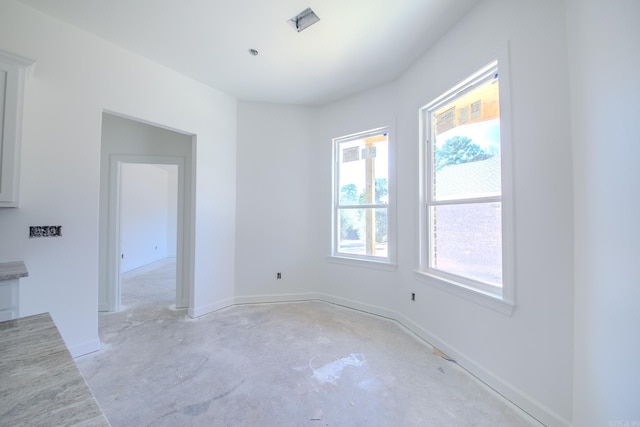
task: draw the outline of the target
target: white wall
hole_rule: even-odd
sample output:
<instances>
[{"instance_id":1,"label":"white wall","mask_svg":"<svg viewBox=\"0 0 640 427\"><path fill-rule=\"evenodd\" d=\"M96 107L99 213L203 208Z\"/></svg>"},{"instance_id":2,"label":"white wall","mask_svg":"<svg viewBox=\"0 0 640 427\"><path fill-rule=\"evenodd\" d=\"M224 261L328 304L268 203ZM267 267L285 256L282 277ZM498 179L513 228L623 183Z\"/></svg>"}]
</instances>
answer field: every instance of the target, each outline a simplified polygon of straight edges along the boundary
<instances>
[{"instance_id":1,"label":"white wall","mask_svg":"<svg viewBox=\"0 0 640 427\"><path fill-rule=\"evenodd\" d=\"M564 4L553 0L534 2L490 0L481 3L398 80L318 109L240 102L238 112L237 294L240 301L294 298L305 292L350 306L394 317L458 360L466 368L549 426L567 426L572 420L573 352L573 218L570 107ZM418 265L418 109L495 57L495 53L508 44L510 51L512 138L514 146L516 310L510 317L417 281L413 274ZM394 272L336 264L327 261L330 247L331 191L331 138L391 123L395 128L398 202L398 268ZM308 256L315 263L307 273L295 276L295 284L279 284L272 275L285 262L306 267ZM308 170L298 157L308 156ZM417 302L410 302L410 293L417 293ZM301 194L308 184L310 197ZM306 212L308 222L299 220Z\"/></svg>"},{"instance_id":2,"label":"white wall","mask_svg":"<svg viewBox=\"0 0 640 427\"><path fill-rule=\"evenodd\" d=\"M569 425L572 418L573 298L572 166L567 54L564 4L558 1L518 2L503 0L488 0L481 3L454 27L397 81L325 107L319 116L311 170L313 223L319 225L315 238L320 282L323 291L339 302L398 318L422 336L455 358L459 363L550 427ZM516 308L512 316L507 316L431 286L414 278L414 271L418 266L418 109L491 60L509 41L510 55L512 135L515 177L515 244ZM331 183L331 138L381 125L390 120L397 122L398 218L399 238L397 271L391 272L332 264L323 257L329 252ZM409 301L411 292L416 292L416 302Z\"/></svg>"},{"instance_id":3,"label":"white wall","mask_svg":"<svg viewBox=\"0 0 640 427\"><path fill-rule=\"evenodd\" d=\"M304 293L396 318L458 360L466 368L549 426L568 426L572 420L573 354L573 219L570 105L564 3L551 0L536 2L514 2L506 0L488 0L481 3L396 81L317 109L240 102L238 112L238 178L236 276L238 301L291 299ZM492 59L509 42L510 57L512 136L514 146L516 310L509 317L435 288L415 279L414 272L418 265L418 109ZM398 233L398 270L386 271L328 263L330 247L331 189L331 138L391 123L396 129L396 145ZM273 275L283 262L306 267L308 256L313 263L308 271L296 276L294 285L275 281ZM297 159L308 156L308 169ZM410 293L417 293L417 302L410 302ZM308 184L310 197L301 194ZM306 212L309 221L299 221Z\"/></svg>"},{"instance_id":4,"label":"white wall","mask_svg":"<svg viewBox=\"0 0 640 427\"><path fill-rule=\"evenodd\" d=\"M171 235L175 235L171 240L175 242L176 226L176 214L170 212L170 180L169 167L177 169L177 165L162 167L150 164L138 164L132 163L121 165L120 219L121 241L121 272L125 272L168 257L168 244ZM174 192L178 188L173 184ZM177 173L172 175L177 180Z\"/></svg>"},{"instance_id":5,"label":"white wall","mask_svg":"<svg viewBox=\"0 0 640 427\"><path fill-rule=\"evenodd\" d=\"M232 303L267 296L275 299L314 293L396 317L455 357L471 371L550 426L572 424L576 426L607 425L616 421L638 422L639 342L637 333L639 289L634 271L640 202L632 184L640 181L635 161L639 156L637 27L638 3L633 0L565 0L532 1L484 0L397 81L318 109L241 102L237 108L234 99L10 0L0 2L0 37L2 48L37 60L36 71L26 86L21 181L21 208L0 210L0 260L25 260L31 276L21 281L21 314L50 311L73 355L97 349L98 222L101 113L105 109L196 135L194 229L196 233L192 316ZM416 281L413 272L418 263L417 245L418 109L482 64L507 39L511 46L512 139L514 143L517 306L513 316L504 316ZM395 273L328 263L331 174L331 138L378 125L380 121L397 123L399 265ZM63 225L63 237L55 239L27 239L28 225ZM418 294L416 303L409 302L410 291ZM282 281L275 281L276 270L284 273Z\"/></svg>"},{"instance_id":6,"label":"white wall","mask_svg":"<svg viewBox=\"0 0 640 427\"><path fill-rule=\"evenodd\" d=\"M314 255L319 264L321 292L344 299L351 306L355 306L370 311L393 310L401 297L398 286L402 279L399 271L393 272L369 268L363 268L330 263L327 258L331 252L332 148L332 138L348 135L389 125L391 136L390 161L399 173L395 188L399 190L410 182L400 179L403 169L410 168L413 159L402 160L398 155L411 143L398 127L398 103L402 101L398 96L398 84L388 84L325 107L318 116L312 155L314 162L309 174L312 181L312 191L316 196L313 201L311 222L318 225L314 228L315 234L312 240L315 244ZM402 219L409 213L405 203L410 201L400 199L396 207L399 217L396 225L401 229L406 225L417 231L417 223L407 223ZM398 261L408 254L398 250Z\"/></svg>"},{"instance_id":7,"label":"white wall","mask_svg":"<svg viewBox=\"0 0 640 427\"><path fill-rule=\"evenodd\" d=\"M79 355L98 348L97 322L98 278L98 229L101 123L103 110L112 111L191 134L196 136L197 161L193 172L196 185L196 199L193 225L196 234L194 272L195 287L190 314L197 315L212 310L233 296L234 272L236 103L234 99L208 87L11 0L0 2L0 37L3 49L37 60L34 76L27 82L24 111L21 179L21 208L0 210L0 260L24 260L31 276L21 281L21 315L50 312L73 355ZM54 239L28 239L28 225L63 225L63 237Z\"/></svg>"},{"instance_id":8,"label":"white wall","mask_svg":"<svg viewBox=\"0 0 640 427\"><path fill-rule=\"evenodd\" d=\"M318 225L310 221L311 207L316 195L311 192L309 172L311 163L316 161L311 155L312 125L317 118L315 108L246 102L238 102L238 148L236 258L236 289L237 301L244 302L254 301L298 299L318 287L317 277L312 267L313 231ZM276 280L276 272L282 272L282 279Z\"/></svg>"},{"instance_id":9,"label":"white wall","mask_svg":"<svg viewBox=\"0 0 640 427\"><path fill-rule=\"evenodd\" d=\"M640 220L640 169L637 164L640 157L640 78L640 28L637 23L640 12L640 2L633 0L567 0L571 73L574 158L575 299L574 426L618 426L640 425L640 332L640 289L638 275Z\"/></svg>"}]
</instances>

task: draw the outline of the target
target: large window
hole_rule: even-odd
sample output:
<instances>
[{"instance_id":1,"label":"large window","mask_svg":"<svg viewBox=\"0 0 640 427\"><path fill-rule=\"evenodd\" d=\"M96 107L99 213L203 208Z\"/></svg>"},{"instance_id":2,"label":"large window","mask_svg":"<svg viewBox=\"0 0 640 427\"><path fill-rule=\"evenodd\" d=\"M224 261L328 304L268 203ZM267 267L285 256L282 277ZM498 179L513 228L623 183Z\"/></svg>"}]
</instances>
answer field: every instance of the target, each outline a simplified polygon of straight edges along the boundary
<instances>
[{"instance_id":1,"label":"large window","mask_svg":"<svg viewBox=\"0 0 640 427\"><path fill-rule=\"evenodd\" d=\"M503 192L506 177L503 172L506 161L503 150L505 143L501 130L502 122L500 96L500 77L497 61L485 67L429 104L421 110L425 156L423 168L424 189L423 202L422 270L433 282L460 287L502 300L511 300L510 290L505 287L505 249L511 245L505 243L508 232L505 220Z\"/></svg>"},{"instance_id":2,"label":"large window","mask_svg":"<svg viewBox=\"0 0 640 427\"><path fill-rule=\"evenodd\" d=\"M390 189L389 182L389 131L387 127L334 139L333 243L332 256L387 262L391 260L390 251L389 208Z\"/></svg>"}]
</instances>

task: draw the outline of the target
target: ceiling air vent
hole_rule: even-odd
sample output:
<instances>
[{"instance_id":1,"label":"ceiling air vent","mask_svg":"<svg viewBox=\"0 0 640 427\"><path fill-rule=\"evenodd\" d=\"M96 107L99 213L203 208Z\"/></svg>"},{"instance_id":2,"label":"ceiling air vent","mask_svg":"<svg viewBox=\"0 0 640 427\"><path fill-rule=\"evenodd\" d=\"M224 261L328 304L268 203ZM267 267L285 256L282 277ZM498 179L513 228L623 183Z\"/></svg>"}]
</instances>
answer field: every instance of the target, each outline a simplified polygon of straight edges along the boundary
<instances>
[{"instance_id":1,"label":"ceiling air vent","mask_svg":"<svg viewBox=\"0 0 640 427\"><path fill-rule=\"evenodd\" d=\"M287 22L298 32L300 32L319 21L320 19L313 11L311 8L308 8L303 11L289 20Z\"/></svg>"}]
</instances>

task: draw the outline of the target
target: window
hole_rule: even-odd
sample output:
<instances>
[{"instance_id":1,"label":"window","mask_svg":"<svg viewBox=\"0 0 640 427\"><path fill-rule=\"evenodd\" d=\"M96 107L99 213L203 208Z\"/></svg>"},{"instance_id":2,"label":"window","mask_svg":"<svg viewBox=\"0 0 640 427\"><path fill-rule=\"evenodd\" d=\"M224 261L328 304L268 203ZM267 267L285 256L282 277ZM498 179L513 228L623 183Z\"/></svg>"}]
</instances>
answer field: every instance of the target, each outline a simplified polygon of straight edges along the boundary
<instances>
[{"instance_id":1,"label":"window","mask_svg":"<svg viewBox=\"0 0 640 427\"><path fill-rule=\"evenodd\" d=\"M424 146L422 222L421 273L426 276L428 282L449 288L454 287L466 294L470 291L499 300L512 302L509 255L504 256L510 248L509 209L505 209L504 189L509 188L510 170L505 153L507 136L500 131L505 128L504 105L501 105L501 76L498 72L498 62L494 61L420 110Z\"/></svg>"},{"instance_id":2,"label":"window","mask_svg":"<svg viewBox=\"0 0 640 427\"><path fill-rule=\"evenodd\" d=\"M334 139L333 241L332 246L332 256L382 262L392 262L392 255L390 233L390 185L389 162L389 129L385 127L357 134Z\"/></svg>"}]
</instances>

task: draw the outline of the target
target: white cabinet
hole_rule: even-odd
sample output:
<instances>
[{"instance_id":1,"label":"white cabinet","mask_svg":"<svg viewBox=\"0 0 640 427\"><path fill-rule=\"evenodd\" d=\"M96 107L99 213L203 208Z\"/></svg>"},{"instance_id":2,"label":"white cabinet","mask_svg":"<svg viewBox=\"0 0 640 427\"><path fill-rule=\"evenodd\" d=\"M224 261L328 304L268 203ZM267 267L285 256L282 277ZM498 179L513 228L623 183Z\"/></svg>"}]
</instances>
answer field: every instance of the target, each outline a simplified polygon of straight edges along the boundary
<instances>
[{"instance_id":1,"label":"white cabinet","mask_svg":"<svg viewBox=\"0 0 640 427\"><path fill-rule=\"evenodd\" d=\"M22 121L22 112L24 85L27 72L35 61L4 51L0 49L0 207L18 207L20 154Z\"/></svg>"},{"instance_id":2,"label":"white cabinet","mask_svg":"<svg viewBox=\"0 0 640 427\"><path fill-rule=\"evenodd\" d=\"M19 317L19 279L28 276L28 272L23 261L0 263L0 321L14 319Z\"/></svg>"},{"instance_id":3,"label":"white cabinet","mask_svg":"<svg viewBox=\"0 0 640 427\"><path fill-rule=\"evenodd\" d=\"M0 321L4 321L19 318L19 279L8 280L0 281Z\"/></svg>"}]
</instances>

